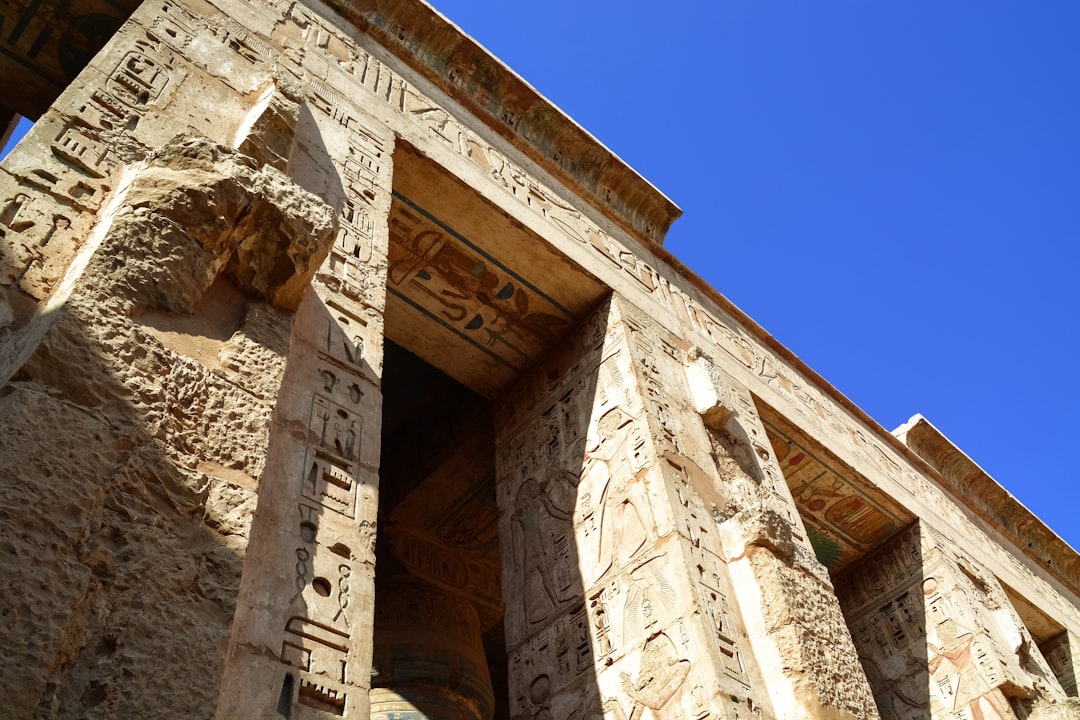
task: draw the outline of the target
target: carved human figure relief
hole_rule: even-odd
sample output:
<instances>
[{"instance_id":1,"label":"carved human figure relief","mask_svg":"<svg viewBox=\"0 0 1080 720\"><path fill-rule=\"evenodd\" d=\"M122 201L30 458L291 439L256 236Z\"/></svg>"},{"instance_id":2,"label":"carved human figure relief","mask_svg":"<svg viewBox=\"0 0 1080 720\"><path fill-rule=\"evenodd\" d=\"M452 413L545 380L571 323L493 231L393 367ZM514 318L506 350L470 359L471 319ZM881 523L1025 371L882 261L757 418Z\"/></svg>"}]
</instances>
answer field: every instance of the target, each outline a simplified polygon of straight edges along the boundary
<instances>
[{"instance_id":1,"label":"carved human figure relief","mask_svg":"<svg viewBox=\"0 0 1080 720\"><path fill-rule=\"evenodd\" d=\"M556 504L549 494L549 483L537 481L534 477L528 477L518 489L514 504L513 520L514 532L513 540L515 562L520 573L527 623L539 623L551 616L553 612L573 599L571 592L572 584L561 579L573 573L557 573L557 553L560 540L564 543L572 532L570 511Z\"/></svg>"},{"instance_id":2,"label":"carved human figure relief","mask_svg":"<svg viewBox=\"0 0 1080 720\"><path fill-rule=\"evenodd\" d=\"M595 570L588 581L595 582L607 571L625 565L634 554L644 546L654 529L645 487L638 474L650 464L645 454L646 437L642 426L619 408L612 408L599 419L596 428L595 439L588 445L582 483L599 512Z\"/></svg>"},{"instance_id":3,"label":"carved human figure relief","mask_svg":"<svg viewBox=\"0 0 1080 720\"><path fill-rule=\"evenodd\" d=\"M622 688L626 696L625 700L608 699L604 704L605 714L609 713L617 720L643 720L648 717L657 720L681 720L680 707L673 700L683 687L691 669L690 661L680 657L675 643L663 632L649 639L642 648L638 672L634 675L624 672L620 676ZM631 706L629 714L624 711L623 702Z\"/></svg>"}]
</instances>

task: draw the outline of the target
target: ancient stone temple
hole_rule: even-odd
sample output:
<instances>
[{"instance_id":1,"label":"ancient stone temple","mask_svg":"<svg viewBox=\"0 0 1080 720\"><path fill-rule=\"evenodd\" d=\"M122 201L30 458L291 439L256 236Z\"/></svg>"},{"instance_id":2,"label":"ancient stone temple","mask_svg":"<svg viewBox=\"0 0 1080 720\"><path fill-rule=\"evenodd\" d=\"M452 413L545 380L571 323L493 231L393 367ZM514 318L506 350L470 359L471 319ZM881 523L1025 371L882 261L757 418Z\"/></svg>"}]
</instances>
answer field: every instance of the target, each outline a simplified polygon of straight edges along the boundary
<instances>
[{"instance_id":1,"label":"ancient stone temple","mask_svg":"<svg viewBox=\"0 0 1080 720\"><path fill-rule=\"evenodd\" d=\"M358 718L375 720L1046 719L1079 717L1080 557L922 417L888 433L662 248L677 207L425 2L420 0L43 0L13 0L0 7L0 107L37 120L0 171L0 640L2 718Z\"/></svg>"}]
</instances>

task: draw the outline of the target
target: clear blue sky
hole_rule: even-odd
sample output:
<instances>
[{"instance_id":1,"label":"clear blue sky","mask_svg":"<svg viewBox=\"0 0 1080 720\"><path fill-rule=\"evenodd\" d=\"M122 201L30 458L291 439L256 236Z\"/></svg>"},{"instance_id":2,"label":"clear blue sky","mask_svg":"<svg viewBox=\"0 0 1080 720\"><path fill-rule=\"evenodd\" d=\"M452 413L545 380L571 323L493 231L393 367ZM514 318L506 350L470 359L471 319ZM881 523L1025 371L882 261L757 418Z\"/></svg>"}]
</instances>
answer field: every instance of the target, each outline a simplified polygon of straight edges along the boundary
<instances>
[{"instance_id":1,"label":"clear blue sky","mask_svg":"<svg viewBox=\"0 0 1080 720\"><path fill-rule=\"evenodd\" d=\"M519 73L682 207L685 213L668 234L667 247L890 431L920 411L1065 539L1080 549L1080 494L1073 460L1080 428L1080 380L1076 378L1080 319L1080 2L839 0L782 3L765 0L569 1L434 0L436 7Z\"/></svg>"},{"instance_id":2,"label":"clear blue sky","mask_svg":"<svg viewBox=\"0 0 1080 720\"><path fill-rule=\"evenodd\" d=\"M1077 379L1080 235L1080 2L835 0L820 3L755 0L584 1L435 0L436 7L506 62L681 206L685 212L668 236L667 247L890 430L920 411L1074 547L1080 548L1080 500L1072 458L1080 428L1080 383Z\"/></svg>"}]
</instances>

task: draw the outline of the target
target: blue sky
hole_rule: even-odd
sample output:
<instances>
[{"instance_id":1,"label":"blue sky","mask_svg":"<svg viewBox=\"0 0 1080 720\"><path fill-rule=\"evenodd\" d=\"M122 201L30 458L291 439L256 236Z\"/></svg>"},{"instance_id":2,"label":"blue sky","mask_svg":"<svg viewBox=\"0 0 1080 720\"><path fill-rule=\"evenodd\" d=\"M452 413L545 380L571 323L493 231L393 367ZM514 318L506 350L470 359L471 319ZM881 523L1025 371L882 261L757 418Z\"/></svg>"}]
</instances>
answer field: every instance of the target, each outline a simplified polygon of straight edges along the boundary
<instances>
[{"instance_id":1,"label":"blue sky","mask_svg":"<svg viewBox=\"0 0 1080 720\"><path fill-rule=\"evenodd\" d=\"M684 209L668 236L667 247L889 430L920 411L1074 547L1080 547L1076 471L1071 463L1080 422L1080 384L1077 380L1080 232L1080 2L834 0L822 3L757 0L669 0L665 3L548 0L542 4L486 0L435 0L435 6L522 75Z\"/></svg>"},{"instance_id":2,"label":"blue sky","mask_svg":"<svg viewBox=\"0 0 1080 720\"><path fill-rule=\"evenodd\" d=\"M664 3L550 0L541 4L485 0L435 0L436 7L523 76L685 210L668 235L667 247L890 431L919 411L1076 548L1080 548L1080 496L1073 458L1080 421L1080 383L1076 378L1080 300L1080 41L1080 2L838 0L782 3L765 0L669 0Z\"/></svg>"}]
</instances>

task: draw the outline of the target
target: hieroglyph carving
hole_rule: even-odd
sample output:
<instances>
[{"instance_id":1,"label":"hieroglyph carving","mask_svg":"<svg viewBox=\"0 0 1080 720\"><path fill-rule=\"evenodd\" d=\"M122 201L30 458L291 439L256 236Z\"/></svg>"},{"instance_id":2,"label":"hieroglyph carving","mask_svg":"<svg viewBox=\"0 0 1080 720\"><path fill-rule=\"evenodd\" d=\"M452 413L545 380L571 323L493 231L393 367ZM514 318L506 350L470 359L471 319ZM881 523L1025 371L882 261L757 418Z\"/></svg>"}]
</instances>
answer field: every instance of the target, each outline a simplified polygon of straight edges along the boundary
<instances>
[{"instance_id":1,"label":"hieroglyph carving","mask_svg":"<svg viewBox=\"0 0 1080 720\"><path fill-rule=\"evenodd\" d=\"M195 36L212 39L251 62L287 74L301 84L312 108L351 133L348 157L334 158L343 177L348 177L349 199L340 205L340 239L327 272L360 299L367 284L363 263L370 255L366 236L371 218L354 202L353 194L363 196L372 170L377 175L383 148L367 146L355 104L375 100L398 121L422 130L421 136L460 157L560 237L565 237L631 283L621 285L635 300L662 308L686 334L722 351L744 369L748 379L783 397L800 417L843 445L846 451L897 482L896 487L915 496L938 498L938 491L919 474L905 469L893 450L879 441L860 423L743 330L728 315L676 281L672 281L647 249L619 233L607 232L496 145L473 130L444 103L429 98L420 88L358 45L356 40L309 9L292 2L219 2L223 12L189 11L185 5L168 0L143 9L146 43L121 60L112 76L79 111L54 129L54 150L64 173L73 172L81 179L70 183L48 169L30 180L79 208L92 207L85 198L98 196L95 186L116 164L115 154L125 143L110 143L103 131L140 123L139 114L162 107L187 70L177 56L198 59L192 43ZM448 65L448 76L462 70ZM163 45L175 50L161 54Z\"/></svg>"},{"instance_id":2,"label":"hieroglyph carving","mask_svg":"<svg viewBox=\"0 0 1080 720\"><path fill-rule=\"evenodd\" d=\"M1067 630L1043 642L1039 646L1040 650L1050 666L1066 694L1072 697L1078 697L1077 669L1080 665L1080 640Z\"/></svg>"},{"instance_id":3,"label":"hieroglyph carving","mask_svg":"<svg viewBox=\"0 0 1080 720\"><path fill-rule=\"evenodd\" d=\"M511 708L513 716L566 718L599 716L700 718L722 709L742 718L763 705L751 692L739 632L713 518L698 494L704 472L684 451L707 455L702 438L685 431L685 413L697 418L671 386L682 374L680 351L673 339L616 296L575 330L570 347L554 354L500 404L497 473L503 532L514 540L504 551L504 597L522 599L507 605L505 621L511 667Z\"/></svg>"},{"instance_id":4,"label":"hieroglyph carving","mask_svg":"<svg viewBox=\"0 0 1080 720\"><path fill-rule=\"evenodd\" d=\"M6 164L14 176L1 182L4 189L13 188L0 207L0 232L3 239L1 285L17 284L25 293L39 300L49 296L84 235L72 231L78 217L95 213L116 182L115 174L121 164L145 157L148 147L133 154L127 151L136 143L130 133L149 112L168 103L173 88L183 79L185 62L168 47L149 35L130 42L130 47L81 94L57 105L41 118L30 134L50 147L50 154L35 156L32 164L16 162Z\"/></svg>"},{"instance_id":5,"label":"hieroglyph carving","mask_svg":"<svg viewBox=\"0 0 1080 720\"><path fill-rule=\"evenodd\" d=\"M995 578L967 559L958 559L941 537L924 524L917 523L843 573L838 592L883 720L912 720L928 717L999 718L1012 720L1019 708L1063 700L1065 693Z\"/></svg>"},{"instance_id":6,"label":"hieroglyph carving","mask_svg":"<svg viewBox=\"0 0 1080 720\"><path fill-rule=\"evenodd\" d=\"M356 44L355 40L308 8L293 3L238 1L247 20L243 25L230 18L193 13L167 0L154 23L157 35L183 49L195 32L211 32L217 40L254 61L269 63L301 84L311 106L338 125L363 136L355 103L372 100L391 113L388 121L422 129L421 136L464 159L523 209L560 236L568 239L632 283L618 285L640 302L657 306L676 319L682 334L719 349L746 371L745 380L768 388L786 400L796 414L844 447L845 451L895 481L898 488L916 498L936 498L939 492L921 474L903 468L903 462L855 419L745 331L725 313L670 279L648 250L626 237L606 231L513 159L453 114L452 105L429 98L419 87ZM363 242L367 222L362 211L343 205L338 250L331 258L329 270L345 284L365 275L361 264L368 251ZM378 165L385 148L374 147L370 153L358 148L351 159L335 158L345 174ZM361 178L350 182L361 195L366 179ZM345 266L350 257L359 262Z\"/></svg>"}]
</instances>

